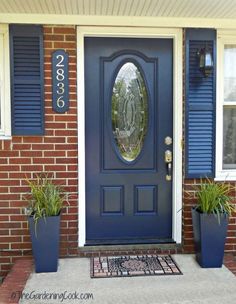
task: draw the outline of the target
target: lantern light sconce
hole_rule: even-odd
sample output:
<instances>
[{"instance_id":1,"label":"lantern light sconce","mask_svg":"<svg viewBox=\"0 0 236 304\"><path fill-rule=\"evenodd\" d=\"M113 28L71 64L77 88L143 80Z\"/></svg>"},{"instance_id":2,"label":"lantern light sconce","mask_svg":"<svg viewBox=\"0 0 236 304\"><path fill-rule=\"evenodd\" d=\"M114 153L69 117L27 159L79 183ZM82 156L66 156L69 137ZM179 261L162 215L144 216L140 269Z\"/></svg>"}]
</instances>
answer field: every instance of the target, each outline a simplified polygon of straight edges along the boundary
<instances>
[{"instance_id":1,"label":"lantern light sconce","mask_svg":"<svg viewBox=\"0 0 236 304\"><path fill-rule=\"evenodd\" d=\"M197 52L197 53L199 65L199 70L203 73L204 77L208 77L211 73L213 69L214 65L213 66L213 61L212 52L206 47L201 49Z\"/></svg>"}]
</instances>

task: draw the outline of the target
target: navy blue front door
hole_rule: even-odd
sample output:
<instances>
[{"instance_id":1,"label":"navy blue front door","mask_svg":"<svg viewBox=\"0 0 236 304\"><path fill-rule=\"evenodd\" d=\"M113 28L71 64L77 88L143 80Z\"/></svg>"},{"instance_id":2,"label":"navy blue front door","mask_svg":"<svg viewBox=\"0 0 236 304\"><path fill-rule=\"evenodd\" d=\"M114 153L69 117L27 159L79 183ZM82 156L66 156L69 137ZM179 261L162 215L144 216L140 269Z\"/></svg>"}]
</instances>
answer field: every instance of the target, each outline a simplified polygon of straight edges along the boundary
<instances>
[{"instance_id":1,"label":"navy blue front door","mask_svg":"<svg viewBox=\"0 0 236 304\"><path fill-rule=\"evenodd\" d=\"M172 138L173 126L172 88L173 82L172 52L173 53L172 39L103 38L85 38L85 70L86 150L86 244L97 244L167 242L172 240L172 181L167 178L167 165L165 161L165 150L172 150L171 140L166 140L166 136Z\"/></svg>"}]
</instances>

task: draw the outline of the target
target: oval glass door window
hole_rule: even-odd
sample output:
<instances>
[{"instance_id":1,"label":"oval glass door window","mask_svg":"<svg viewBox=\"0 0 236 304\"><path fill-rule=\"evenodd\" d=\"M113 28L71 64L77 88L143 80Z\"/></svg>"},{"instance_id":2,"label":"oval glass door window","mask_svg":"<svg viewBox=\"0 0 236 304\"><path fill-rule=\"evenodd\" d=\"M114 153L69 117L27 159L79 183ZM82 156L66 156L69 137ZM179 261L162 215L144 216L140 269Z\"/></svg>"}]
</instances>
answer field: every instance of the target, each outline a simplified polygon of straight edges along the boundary
<instances>
[{"instance_id":1,"label":"oval glass door window","mask_svg":"<svg viewBox=\"0 0 236 304\"><path fill-rule=\"evenodd\" d=\"M143 77L137 66L131 62L126 62L120 69L115 80L112 95L112 124L113 134L117 146L121 156L125 161L131 162L136 159L142 150L148 126L148 102L147 91Z\"/></svg>"}]
</instances>

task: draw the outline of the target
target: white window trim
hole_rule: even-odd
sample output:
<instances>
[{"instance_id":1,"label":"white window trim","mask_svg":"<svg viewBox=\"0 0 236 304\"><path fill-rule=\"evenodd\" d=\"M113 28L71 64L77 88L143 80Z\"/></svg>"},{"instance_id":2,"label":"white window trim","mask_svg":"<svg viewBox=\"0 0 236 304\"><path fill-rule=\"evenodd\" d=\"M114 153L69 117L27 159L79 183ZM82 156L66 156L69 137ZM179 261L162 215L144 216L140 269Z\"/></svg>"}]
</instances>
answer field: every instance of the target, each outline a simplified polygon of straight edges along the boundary
<instances>
[{"instance_id":1,"label":"white window trim","mask_svg":"<svg viewBox=\"0 0 236 304\"><path fill-rule=\"evenodd\" d=\"M223 161L222 163L223 157L223 105L227 104L223 102L224 98L224 44L236 44L236 30L218 30L217 33L217 68L216 97L217 95L216 102L216 151L215 156L216 154L215 171L215 180L220 181L225 181L236 180L236 169L223 169Z\"/></svg>"},{"instance_id":2,"label":"white window trim","mask_svg":"<svg viewBox=\"0 0 236 304\"><path fill-rule=\"evenodd\" d=\"M11 119L10 86L10 72L9 49L9 32L8 25L4 25L0 24L0 93L1 111L0 116L1 114L1 120L0 139L9 139L11 135Z\"/></svg>"},{"instance_id":3,"label":"white window trim","mask_svg":"<svg viewBox=\"0 0 236 304\"><path fill-rule=\"evenodd\" d=\"M85 182L85 117L84 66L84 37L108 37L163 38L173 38L173 140L173 178L172 225L172 238L177 243L181 243L182 239L182 62L182 29L177 29L171 28L167 29L161 28L147 28L101 27L85 27L79 26L77 29L77 48L78 52L77 61L77 85L78 107L78 145L79 157L78 161L79 167L79 202L78 206L79 220L79 238L78 243L81 248L85 245L86 237L86 227Z\"/></svg>"}]
</instances>

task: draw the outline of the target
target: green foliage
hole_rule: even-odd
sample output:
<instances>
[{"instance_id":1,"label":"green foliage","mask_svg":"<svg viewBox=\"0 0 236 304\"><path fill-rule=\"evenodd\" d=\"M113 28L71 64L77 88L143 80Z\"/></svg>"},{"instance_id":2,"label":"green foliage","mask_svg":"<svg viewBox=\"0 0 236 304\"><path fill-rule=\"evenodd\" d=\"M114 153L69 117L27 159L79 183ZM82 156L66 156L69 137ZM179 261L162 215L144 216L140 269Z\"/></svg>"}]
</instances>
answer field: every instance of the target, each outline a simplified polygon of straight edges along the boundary
<instances>
[{"instance_id":1,"label":"green foliage","mask_svg":"<svg viewBox=\"0 0 236 304\"><path fill-rule=\"evenodd\" d=\"M230 196L230 192L235 189L229 184L225 183L218 183L214 181L208 179L205 183L202 179L198 189L196 193L198 201L196 208L199 212L211 214L216 214L219 220L221 214L225 214L230 216L232 213L236 211L236 207L232 204L232 200Z\"/></svg>"},{"instance_id":2,"label":"green foliage","mask_svg":"<svg viewBox=\"0 0 236 304\"><path fill-rule=\"evenodd\" d=\"M63 202L66 200L66 196L61 186L53 184L52 179L53 178L49 178L47 174L37 175L35 180L26 180L30 188L30 194L27 199L29 203L27 210L28 215L33 216L36 225L40 218L44 218L48 216L55 216L59 214L63 206Z\"/></svg>"}]
</instances>

